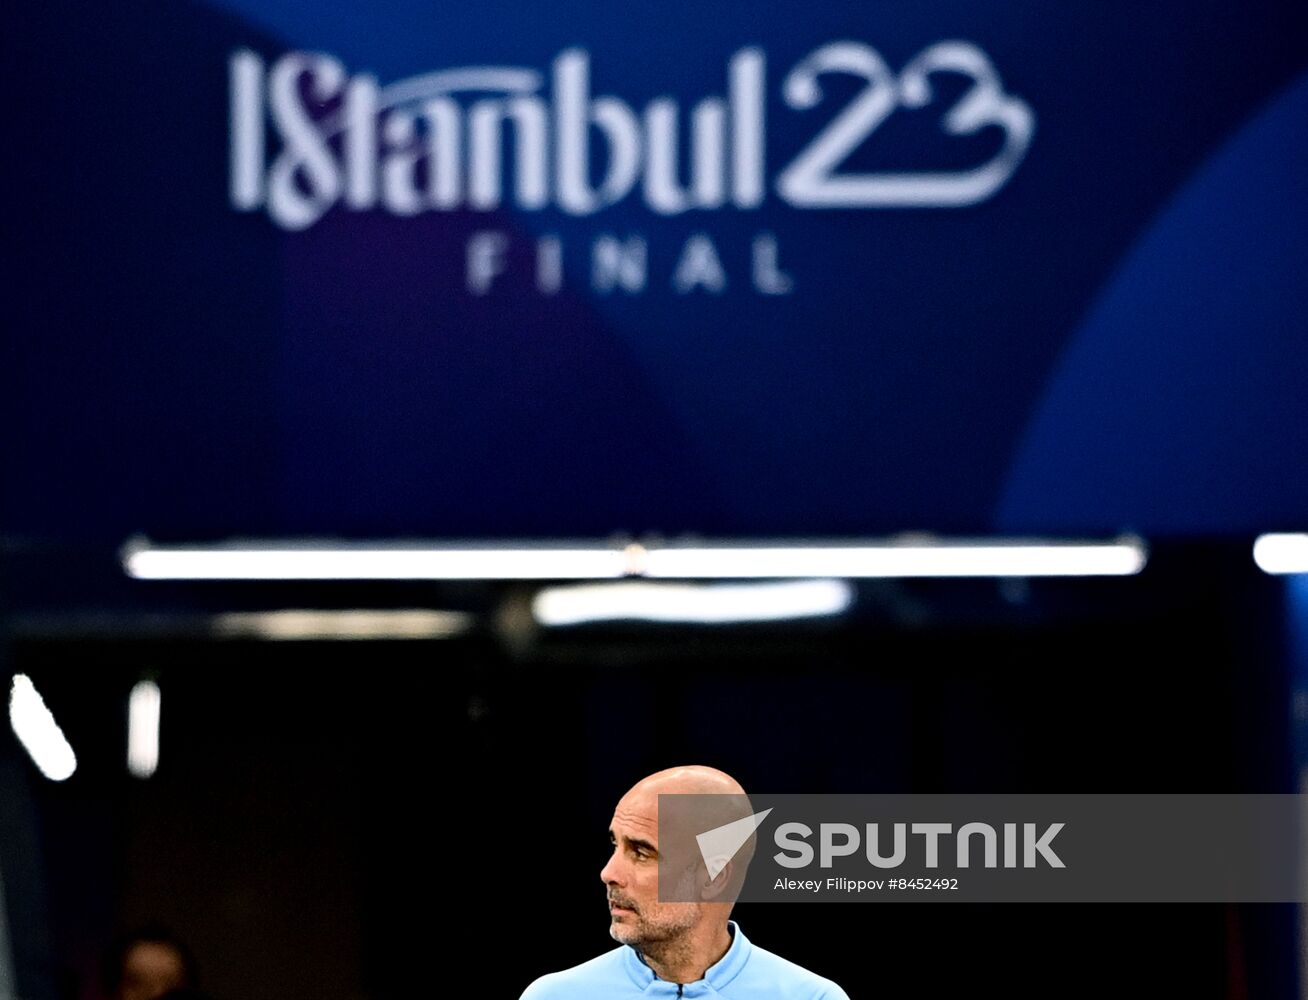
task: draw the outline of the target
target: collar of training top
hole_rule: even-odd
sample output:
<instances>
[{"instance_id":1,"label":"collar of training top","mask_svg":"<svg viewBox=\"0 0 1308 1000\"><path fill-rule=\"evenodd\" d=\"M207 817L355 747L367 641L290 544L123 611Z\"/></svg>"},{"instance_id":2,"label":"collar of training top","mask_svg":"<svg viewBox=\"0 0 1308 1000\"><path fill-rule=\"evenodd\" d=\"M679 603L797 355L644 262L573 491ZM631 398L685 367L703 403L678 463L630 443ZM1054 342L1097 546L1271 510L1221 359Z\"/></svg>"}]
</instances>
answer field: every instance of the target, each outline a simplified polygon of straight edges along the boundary
<instances>
[{"instance_id":1,"label":"collar of training top","mask_svg":"<svg viewBox=\"0 0 1308 1000\"><path fill-rule=\"evenodd\" d=\"M657 979L653 971L644 961L636 949L629 946L624 951L624 963L629 974L639 987L652 995L667 995L688 998L701 997L720 990L739 974L749 958L750 944L735 921L728 920L728 929L733 940L724 956L716 963L707 969L704 978L691 983L679 984Z\"/></svg>"}]
</instances>

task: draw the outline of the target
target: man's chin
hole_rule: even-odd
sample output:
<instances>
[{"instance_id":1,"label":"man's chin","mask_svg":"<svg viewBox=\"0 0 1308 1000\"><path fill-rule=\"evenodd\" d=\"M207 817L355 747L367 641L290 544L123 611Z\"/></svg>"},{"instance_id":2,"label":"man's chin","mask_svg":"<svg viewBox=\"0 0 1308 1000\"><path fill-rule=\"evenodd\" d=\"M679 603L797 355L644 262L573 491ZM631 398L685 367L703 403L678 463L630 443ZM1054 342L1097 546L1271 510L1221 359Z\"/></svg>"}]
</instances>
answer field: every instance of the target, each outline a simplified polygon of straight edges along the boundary
<instances>
[{"instance_id":1,"label":"man's chin","mask_svg":"<svg viewBox=\"0 0 1308 1000\"><path fill-rule=\"evenodd\" d=\"M638 940L639 936L636 926L617 918L611 920L609 931L611 937L620 943L631 944Z\"/></svg>"}]
</instances>

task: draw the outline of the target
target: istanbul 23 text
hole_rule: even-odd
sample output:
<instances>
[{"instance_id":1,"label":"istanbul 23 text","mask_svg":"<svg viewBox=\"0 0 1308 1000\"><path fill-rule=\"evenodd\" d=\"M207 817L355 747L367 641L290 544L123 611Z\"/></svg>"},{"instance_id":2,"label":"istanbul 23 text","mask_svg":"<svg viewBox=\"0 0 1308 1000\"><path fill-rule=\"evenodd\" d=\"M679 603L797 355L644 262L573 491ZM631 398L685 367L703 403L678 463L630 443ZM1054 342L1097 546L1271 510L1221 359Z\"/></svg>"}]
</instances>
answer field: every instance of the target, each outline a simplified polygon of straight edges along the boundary
<instances>
[{"instance_id":1,"label":"istanbul 23 text","mask_svg":"<svg viewBox=\"0 0 1308 1000\"><path fill-rule=\"evenodd\" d=\"M410 216L428 212L552 209L572 217L590 216L634 196L651 212L666 218L690 211L759 210L769 195L766 156L767 59L762 49L749 46L728 60L725 97L705 96L686 117L684 151L679 100L668 96L651 99L640 113L620 97L591 95L589 52L570 48L552 60L547 94L544 73L530 68L476 66L438 70L381 86L373 74L348 74L339 60L322 53L290 52L269 64L253 51L240 49L230 56L230 203L240 211L264 210L274 225L293 232L311 227L332 208ZM821 46L799 61L783 79L779 98L793 111L806 112L823 102L820 78L833 73L854 76L863 85L774 176L770 190L795 209L964 208L987 200L1006 184L1024 158L1034 133L1034 114L1024 101L1008 94L987 55L968 41L945 41L927 47L896 74L868 44L841 40ZM939 119L945 135L961 137L996 128L1002 144L986 163L951 171L852 172L839 168L896 110L925 108L934 98L931 77L944 73L967 79L967 88ZM598 238L592 245L590 273L595 290L643 291L646 284L645 238L636 233ZM689 237L671 273L674 292L721 292L727 281L710 234L701 231ZM466 287L484 295L504 269L506 234L488 230L471 236L466 257ZM776 239L761 233L751 243L751 285L762 294L787 294L795 284L779 267ZM544 237L537 246L535 287L549 295L561 286L562 246L557 237Z\"/></svg>"}]
</instances>

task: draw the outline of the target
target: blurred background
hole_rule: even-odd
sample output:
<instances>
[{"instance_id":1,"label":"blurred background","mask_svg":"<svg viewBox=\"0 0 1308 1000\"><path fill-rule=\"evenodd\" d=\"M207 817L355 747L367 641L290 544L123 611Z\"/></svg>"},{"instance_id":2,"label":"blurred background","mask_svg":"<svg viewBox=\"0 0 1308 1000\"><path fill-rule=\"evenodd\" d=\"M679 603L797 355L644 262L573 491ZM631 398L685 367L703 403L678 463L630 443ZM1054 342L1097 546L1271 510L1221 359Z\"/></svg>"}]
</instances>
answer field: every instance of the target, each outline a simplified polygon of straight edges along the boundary
<instances>
[{"instance_id":1,"label":"blurred background","mask_svg":"<svg viewBox=\"0 0 1308 1000\"><path fill-rule=\"evenodd\" d=\"M7 293L0 344L0 660L13 730L0 737L0 999L129 998L125 941L141 933L211 998L376 1000L465 986L515 998L532 979L610 948L600 881L612 804L642 775L676 763L710 763L767 792L1294 792L1308 758L1308 538L1308 203L1308 22L1298 4L931 2L603 5L127 1L103 8L56 0L6 11L0 41L8 147L0 162ZM1171 993L1228 998L1304 996L1302 915L1291 905L740 907L750 940L840 982L851 997L1003 987L1014 996Z\"/></svg>"}]
</instances>

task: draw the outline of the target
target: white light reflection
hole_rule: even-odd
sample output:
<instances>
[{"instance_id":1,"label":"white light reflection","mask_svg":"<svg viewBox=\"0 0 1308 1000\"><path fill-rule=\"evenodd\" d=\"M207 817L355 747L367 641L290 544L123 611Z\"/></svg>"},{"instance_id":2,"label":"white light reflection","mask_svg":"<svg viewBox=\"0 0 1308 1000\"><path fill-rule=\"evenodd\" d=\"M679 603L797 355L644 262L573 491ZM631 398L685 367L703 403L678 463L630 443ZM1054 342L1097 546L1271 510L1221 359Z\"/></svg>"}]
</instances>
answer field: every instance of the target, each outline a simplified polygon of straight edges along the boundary
<instances>
[{"instance_id":1,"label":"white light reflection","mask_svg":"<svg viewBox=\"0 0 1308 1000\"><path fill-rule=\"evenodd\" d=\"M124 568L133 578L160 580L338 580L589 579L622 577L627 569L624 552L607 546L579 547L456 547L407 548L342 546L338 547L185 547L169 548L129 545L123 553Z\"/></svg>"},{"instance_id":2,"label":"white light reflection","mask_svg":"<svg viewBox=\"0 0 1308 1000\"><path fill-rule=\"evenodd\" d=\"M1253 558L1258 567L1268 574L1278 575L1308 573L1308 534L1270 533L1259 536L1255 541L1253 548Z\"/></svg>"},{"instance_id":3,"label":"white light reflection","mask_svg":"<svg viewBox=\"0 0 1308 1000\"><path fill-rule=\"evenodd\" d=\"M76 771L76 757L62 731L29 678L21 673L13 677L10 696L9 713L13 731L39 770L52 781L64 781Z\"/></svg>"},{"instance_id":4,"label":"white light reflection","mask_svg":"<svg viewBox=\"0 0 1308 1000\"><path fill-rule=\"evenodd\" d=\"M1147 560L1146 548L1139 539L1127 538L1111 543L1039 542L933 542L920 544L751 546L671 547L650 550L646 557L646 576L663 578L779 578L794 577L895 578L1110 576L1138 574Z\"/></svg>"},{"instance_id":5,"label":"white light reflection","mask_svg":"<svg viewBox=\"0 0 1308 1000\"><path fill-rule=\"evenodd\" d=\"M127 765L130 773L137 778L146 779L154 774L159 762L159 739L161 708L161 696L159 686L153 681L146 680L134 685L129 698L129 716Z\"/></svg>"},{"instance_id":6,"label":"white light reflection","mask_svg":"<svg viewBox=\"0 0 1308 1000\"><path fill-rule=\"evenodd\" d=\"M1125 537L1109 542L1022 539L949 540L900 538L884 541L694 544L596 543L398 547L371 545L241 545L160 547L136 540L124 547L122 558L126 571L135 578L162 580L495 580L608 579L638 577L666 579L1044 577L1126 576L1140 573L1148 559L1144 542L1136 537Z\"/></svg>"},{"instance_id":7,"label":"white light reflection","mask_svg":"<svg viewBox=\"0 0 1308 1000\"><path fill-rule=\"evenodd\" d=\"M544 626L565 626L593 622L625 620L667 623L720 624L779 621L837 615L847 610L852 601L851 585L834 579L777 583L721 585L684 585L641 583L619 583L547 588L535 596L532 607L536 620Z\"/></svg>"},{"instance_id":8,"label":"white light reflection","mask_svg":"<svg viewBox=\"0 0 1308 1000\"><path fill-rule=\"evenodd\" d=\"M242 638L289 641L326 640L420 640L452 638L468 631L474 622L473 616L467 613L421 609L367 610L344 610L328 611L301 609L261 612L231 612L215 616L210 631L216 637L231 639Z\"/></svg>"}]
</instances>

